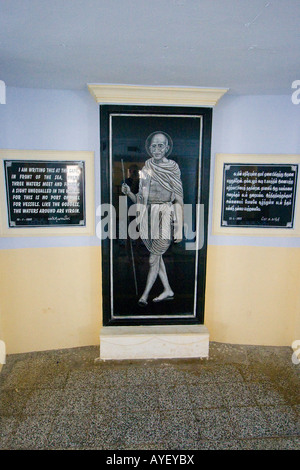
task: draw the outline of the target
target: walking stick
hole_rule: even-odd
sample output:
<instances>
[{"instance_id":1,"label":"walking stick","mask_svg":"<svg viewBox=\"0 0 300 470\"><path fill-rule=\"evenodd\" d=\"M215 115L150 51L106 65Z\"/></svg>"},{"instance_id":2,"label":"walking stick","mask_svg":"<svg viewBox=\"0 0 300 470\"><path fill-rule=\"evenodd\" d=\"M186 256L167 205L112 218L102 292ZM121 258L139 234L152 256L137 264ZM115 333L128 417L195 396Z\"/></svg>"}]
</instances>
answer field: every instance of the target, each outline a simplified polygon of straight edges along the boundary
<instances>
[{"instance_id":1,"label":"walking stick","mask_svg":"<svg viewBox=\"0 0 300 470\"><path fill-rule=\"evenodd\" d=\"M129 235L130 250L131 252L131 258L133 270L134 279L136 295L138 295L137 281L136 274L135 264L133 250L132 241ZM125 185L125 178L124 163L122 158L121 160L122 166L123 182ZM127 214L127 223L128 221L128 212Z\"/></svg>"}]
</instances>

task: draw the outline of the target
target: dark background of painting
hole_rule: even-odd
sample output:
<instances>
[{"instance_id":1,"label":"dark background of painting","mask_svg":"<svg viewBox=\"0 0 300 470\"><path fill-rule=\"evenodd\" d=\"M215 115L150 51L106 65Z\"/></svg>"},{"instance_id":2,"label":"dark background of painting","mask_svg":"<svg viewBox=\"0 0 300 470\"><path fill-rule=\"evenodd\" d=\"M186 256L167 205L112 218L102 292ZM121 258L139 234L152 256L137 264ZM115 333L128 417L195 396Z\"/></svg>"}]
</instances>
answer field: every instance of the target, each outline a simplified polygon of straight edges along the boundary
<instances>
[{"instance_id":1,"label":"dark background of painting","mask_svg":"<svg viewBox=\"0 0 300 470\"><path fill-rule=\"evenodd\" d=\"M109 310L109 316L103 315L110 322L111 305L110 298L111 286L113 294L113 314L119 324L137 324L163 322L171 322L170 315L180 322L190 321L199 323L203 321L206 253L206 243L199 253L198 260L198 272L195 271L196 252L185 249L185 239L179 244L172 243L167 252L163 255L171 287L175 294L174 300L165 302L153 303L152 299L164 290L158 277L151 291L147 307L139 307L137 302L145 287L149 266L149 253L141 240L133 241L130 247L130 240L116 240L112 242L112 287L108 278L106 282L106 298L104 302ZM108 170L109 148L108 134L102 134L102 182L108 191L112 183L112 202L118 215L119 198L121 194L122 174L121 159L123 159L126 175L131 164L136 164L141 168L149 157L145 148L145 140L153 131L163 131L169 134L173 141L173 149L168 158L177 162L180 168L184 195L184 203L196 205L198 195L199 161L201 122L199 116L203 114L200 109L185 109L180 112L184 117L176 114L175 108L159 110L161 115L147 116L112 116L112 174L103 174ZM201 167L202 181L201 188L202 192L201 203L208 201L208 184L209 178L205 178L209 171L209 153L202 152L202 157L207 163ZM112 112L101 114L102 124L109 125L109 116L113 112L128 112L128 107L113 107ZM188 319L184 317L193 315L195 295L195 275L198 279L197 296L197 317ZM110 275L109 256L103 256L103 274ZM138 289L138 295L136 295L132 261L131 248L133 248ZM146 114L159 113L158 108L142 108ZM195 205L193 209L193 232L195 229ZM139 113L141 107L132 107L132 112ZM106 247L110 251L110 243L103 243L104 252ZM206 232L207 221L204 220Z\"/></svg>"}]
</instances>

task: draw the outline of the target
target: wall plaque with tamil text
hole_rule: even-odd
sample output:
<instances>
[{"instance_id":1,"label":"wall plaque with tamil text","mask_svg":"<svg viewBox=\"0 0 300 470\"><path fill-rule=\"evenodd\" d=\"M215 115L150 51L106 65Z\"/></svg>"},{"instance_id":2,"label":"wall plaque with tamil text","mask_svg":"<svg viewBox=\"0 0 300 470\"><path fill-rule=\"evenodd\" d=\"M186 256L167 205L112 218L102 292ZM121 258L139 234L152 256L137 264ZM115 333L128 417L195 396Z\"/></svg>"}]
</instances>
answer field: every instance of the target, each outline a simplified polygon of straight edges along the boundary
<instances>
[{"instance_id":1,"label":"wall plaque with tamil text","mask_svg":"<svg viewBox=\"0 0 300 470\"><path fill-rule=\"evenodd\" d=\"M242 227L252 227L293 228L298 169L298 165L276 164L234 164L224 163L223 178L222 209L221 222L221 226Z\"/></svg>"}]
</instances>

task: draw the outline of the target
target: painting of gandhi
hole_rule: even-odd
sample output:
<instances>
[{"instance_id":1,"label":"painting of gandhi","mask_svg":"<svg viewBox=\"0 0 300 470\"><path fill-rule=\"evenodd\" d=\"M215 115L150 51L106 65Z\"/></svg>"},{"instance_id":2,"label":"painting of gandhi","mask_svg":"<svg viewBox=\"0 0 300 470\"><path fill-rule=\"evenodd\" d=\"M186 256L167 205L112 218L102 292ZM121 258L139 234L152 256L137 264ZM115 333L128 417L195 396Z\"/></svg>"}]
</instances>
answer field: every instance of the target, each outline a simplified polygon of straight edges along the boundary
<instances>
[{"instance_id":1,"label":"painting of gandhi","mask_svg":"<svg viewBox=\"0 0 300 470\"><path fill-rule=\"evenodd\" d=\"M171 137L163 131L156 131L149 135L145 145L147 153L150 157L146 162L140 173L139 191L134 195L127 184L122 184L122 192L129 197L131 201L143 208L143 212L140 218L140 235L149 252L149 270L144 291L138 302L141 307L147 305L150 292L158 276L163 284L163 292L152 300L155 303L174 299L174 293L170 285L163 257L170 245L173 237L175 243L179 243L182 239L183 213L183 192L180 169L176 162L168 158L172 151L173 145ZM172 225L174 235L172 236Z\"/></svg>"}]
</instances>

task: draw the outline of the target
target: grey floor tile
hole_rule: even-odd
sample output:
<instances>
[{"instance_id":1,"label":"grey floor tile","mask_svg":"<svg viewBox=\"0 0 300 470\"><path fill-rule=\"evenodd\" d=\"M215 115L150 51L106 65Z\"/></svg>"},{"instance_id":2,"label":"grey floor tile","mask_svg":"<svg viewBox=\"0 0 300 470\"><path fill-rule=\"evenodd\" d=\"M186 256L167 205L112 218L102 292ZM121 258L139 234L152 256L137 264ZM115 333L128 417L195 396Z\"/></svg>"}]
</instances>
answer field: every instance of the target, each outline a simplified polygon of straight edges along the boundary
<instances>
[{"instance_id":1,"label":"grey floor tile","mask_svg":"<svg viewBox=\"0 0 300 470\"><path fill-rule=\"evenodd\" d=\"M177 451L198 450L198 442L190 439L180 439L176 440L176 439L171 440L173 441L159 440L159 439L154 442L150 442L135 444L130 444L130 450L137 450L166 451L170 452L171 451ZM156 455L157 462L159 463L158 455ZM152 465L154 464L155 460L153 460ZM179 465L177 460L177 465Z\"/></svg>"},{"instance_id":2,"label":"grey floor tile","mask_svg":"<svg viewBox=\"0 0 300 470\"><path fill-rule=\"evenodd\" d=\"M36 353L39 355L42 354L42 357L50 364L55 364L66 369L67 370L71 370L83 368L85 369L94 367L96 358L99 357L99 346L95 347L82 347L69 349L65 349L50 351L45 351L41 353Z\"/></svg>"},{"instance_id":3,"label":"grey floor tile","mask_svg":"<svg viewBox=\"0 0 300 470\"><path fill-rule=\"evenodd\" d=\"M237 437L234 428L230 419L230 414L228 410L224 408L220 408L218 409L200 409L195 411L199 432L200 439L205 439L221 441L222 440L228 440Z\"/></svg>"},{"instance_id":4,"label":"grey floor tile","mask_svg":"<svg viewBox=\"0 0 300 470\"><path fill-rule=\"evenodd\" d=\"M18 418L11 416L8 417L0 416L0 450L7 449L8 447L7 443L10 441L13 434L17 426L18 420Z\"/></svg>"},{"instance_id":5,"label":"grey floor tile","mask_svg":"<svg viewBox=\"0 0 300 470\"><path fill-rule=\"evenodd\" d=\"M159 411L149 411L147 412L134 412L127 415L126 421L125 444L129 447L133 445L143 445L159 440L162 436L161 423L161 419Z\"/></svg>"},{"instance_id":6,"label":"grey floor tile","mask_svg":"<svg viewBox=\"0 0 300 470\"><path fill-rule=\"evenodd\" d=\"M264 438L262 439L250 439L241 441L242 450L300 450L300 439L292 438Z\"/></svg>"},{"instance_id":7,"label":"grey floor tile","mask_svg":"<svg viewBox=\"0 0 300 470\"><path fill-rule=\"evenodd\" d=\"M193 409L197 410L203 408L214 408L225 407L225 402L221 390L220 384L216 384L213 386L207 382L202 384L194 385L189 385L188 388L190 398Z\"/></svg>"},{"instance_id":8,"label":"grey floor tile","mask_svg":"<svg viewBox=\"0 0 300 470\"><path fill-rule=\"evenodd\" d=\"M219 385L221 394L223 398L224 402L227 406L231 407L240 406L238 407L247 406L255 406L256 404L254 397L249 386L242 382L234 382L232 383L228 382L224 382Z\"/></svg>"},{"instance_id":9,"label":"grey floor tile","mask_svg":"<svg viewBox=\"0 0 300 470\"><path fill-rule=\"evenodd\" d=\"M18 422L15 433L11 437L9 441L9 449L18 449L31 450L44 449L47 439L47 437L50 432L53 419L50 415L36 415L32 416L28 416Z\"/></svg>"},{"instance_id":10,"label":"grey floor tile","mask_svg":"<svg viewBox=\"0 0 300 470\"><path fill-rule=\"evenodd\" d=\"M64 394L62 390L43 389L35 389L30 395L28 399L24 408L24 413L29 415L34 414L48 414L50 415L56 412L59 408L62 402Z\"/></svg>"},{"instance_id":11,"label":"grey floor tile","mask_svg":"<svg viewBox=\"0 0 300 470\"><path fill-rule=\"evenodd\" d=\"M59 408L58 412L62 414L83 413L88 413L92 411L93 394L88 390L74 389L76 390L69 390L63 394L61 402Z\"/></svg>"},{"instance_id":12,"label":"grey floor tile","mask_svg":"<svg viewBox=\"0 0 300 470\"><path fill-rule=\"evenodd\" d=\"M283 347L278 347L274 348L274 351L278 359L278 362L281 364L293 367L294 366L291 362L293 351L292 347L287 346L289 347L281 346Z\"/></svg>"},{"instance_id":13,"label":"grey floor tile","mask_svg":"<svg viewBox=\"0 0 300 470\"><path fill-rule=\"evenodd\" d=\"M188 385L191 384L191 385L201 383L208 383L213 382L214 378L207 361L196 361L191 363L187 361L187 364L182 364L181 369L182 373L184 373L182 382Z\"/></svg>"},{"instance_id":14,"label":"grey floor tile","mask_svg":"<svg viewBox=\"0 0 300 470\"><path fill-rule=\"evenodd\" d=\"M194 439L186 438L179 437L176 443L176 439L172 440L172 438L169 442L165 442L165 450L170 451L168 450L175 451L183 451L194 450L198 450L198 438Z\"/></svg>"},{"instance_id":15,"label":"grey floor tile","mask_svg":"<svg viewBox=\"0 0 300 470\"><path fill-rule=\"evenodd\" d=\"M230 418L235 430L236 434L238 438L251 438L258 437L262 438L270 435L270 427L269 422L267 418L263 413L259 407L248 407L234 408L234 407L229 409L230 413Z\"/></svg>"},{"instance_id":16,"label":"grey floor tile","mask_svg":"<svg viewBox=\"0 0 300 470\"><path fill-rule=\"evenodd\" d=\"M47 370L45 371L37 377L34 386L35 388L48 389L64 389L66 385L68 377L68 372L64 369L59 368L59 370L58 371L52 370Z\"/></svg>"},{"instance_id":17,"label":"grey floor tile","mask_svg":"<svg viewBox=\"0 0 300 470\"><path fill-rule=\"evenodd\" d=\"M128 385L131 386L143 385L150 386L157 386L157 376L156 372L155 367L147 366L147 363L142 365L129 366L127 372L127 377Z\"/></svg>"},{"instance_id":18,"label":"grey floor tile","mask_svg":"<svg viewBox=\"0 0 300 470\"><path fill-rule=\"evenodd\" d=\"M119 388L123 388L127 386L127 370L126 366L118 366L120 367L112 366L111 370L106 364L105 368L98 368L99 374L99 384L104 387L111 387L113 386Z\"/></svg>"},{"instance_id":19,"label":"grey floor tile","mask_svg":"<svg viewBox=\"0 0 300 470\"><path fill-rule=\"evenodd\" d=\"M243 377L240 372L240 368L234 364L216 364L212 363L209 369L212 374L213 372L214 376L214 381L221 383L224 382L239 382L244 380Z\"/></svg>"},{"instance_id":20,"label":"grey floor tile","mask_svg":"<svg viewBox=\"0 0 300 470\"><path fill-rule=\"evenodd\" d=\"M95 361L99 356L100 352L99 345L94 346L86 346L65 350L67 349L58 350L58 361L62 357L66 362L70 362L73 366L75 360L80 364L84 363L84 367L89 365L93 366ZM49 351L51 358L53 355L53 351Z\"/></svg>"},{"instance_id":21,"label":"grey floor tile","mask_svg":"<svg viewBox=\"0 0 300 470\"><path fill-rule=\"evenodd\" d=\"M262 382L266 383L272 381L272 377L269 376L268 371L264 370L261 369L259 365L257 366L244 366L239 369L241 374L246 382Z\"/></svg>"},{"instance_id":22,"label":"grey floor tile","mask_svg":"<svg viewBox=\"0 0 300 470\"><path fill-rule=\"evenodd\" d=\"M55 417L47 440L44 444L45 448L53 449L84 448L88 443L88 431L90 427L90 422L91 418L89 413L85 414L60 414Z\"/></svg>"},{"instance_id":23,"label":"grey floor tile","mask_svg":"<svg viewBox=\"0 0 300 470\"><path fill-rule=\"evenodd\" d=\"M124 448L124 444L126 439L127 425L125 412L118 410L112 410L108 413L94 413L91 415L91 419L87 434L87 444L90 448L99 449L113 449Z\"/></svg>"},{"instance_id":24,"label":"grey floor tile","mask_svg":"<svg viewBox=\"0 0 300 470\"><path fill-rule=\"evenodd\" d=\"M300 422L299 417L296 413L292 407L286 406L266 406L262 408L264 415L268 421L269 424L270 434L274 436L300 436Z\"/></svg>"},{"instance_id":25,"label":"grey floor tile","mask_svg":"<svg viewBox=\"0 0 300 470\"><path fill-rule=\"evenodd\" d=\"M197 422L193 413L189 410L175 410L173 411L167 411L161 412L161 431L164 441L166 442L173 448L174 445L177 446L182 442L198 442L199 436Z\"/></svg>"},{"instance_id":26,"label":"grey floor tile","mask_svg":"<svg viewBox=\"0 0 300 470\"><path fill-rule=\"evenodd\" d=\"M141 449L173 450L206 449L280 449L299 449L300 386L300 370L291 365L288 348L254 347L234 345L211 345L209 360L196 360L118 361L100 362L95 360L99 355L99 347L93 347L25 354L9 355L0 375L0 449L108 449L112 450Z\"/></svg>"},{"instance_id":27,"label":"grey floor tile","mask_svg":"<svg viewBox=\"0 0 300 470\"><path fill-rule=\"evenodd\" d=\"M285 375L280 376L276 382L277 387L280 387L280 391L282 395L283 395L287 402L294 405L300 405L300 392L299 394L300 386L300 375L295 376L292 370L291 374ZM300 365L299 367L299 374L300 372Z\"/></svg>"},{"instance_id":28,"label":"grey floor tile","mask_svg":"<svg viewBox=\"0 0 300 470\"><path fill-rule=\"evenodd\" d=\"M257 364L261 365L262 364L269 367L270 366L276 366L278 365L278 361L279 359L277 354L276 353L276 348L269 346L247 346L247 355L250 366L252 364Z\"/></svg>"},{"instance_id":29,"label":"grey floor tile","mask_svg":"<svg viewBox=\"0 0 300 470\"><path fill-rule=\"evenodd\" d=\"M193 385L205 383L213 383L215 380L215 376L213 372L207 365L207 363L203 364L202 364L195 366L190 366L186 369L186 373L188 373L188 380L183 380L184 383Z\"/></svg>"},{"instance_id":30,"label":"grey floor tile","mask_svg":"<svg viewBox=\"0 0 300 470\"><path fill-rule=\"evenodd\" d=\"M155 442L151 441L145 442L131 443L125 446L126 449L135 450L145 450L158 451L156 450L164 451L168 450L169 451L171 450L169 446L165 441L161 441L158 439L154 441Z\"/></svg>"},{"instance_id":31,"label":"grey floor tile","mask_svg":"<svg viewBox=\"0 0 300 470\"><path fill-rule=\"evenodd\" d=\"M16 390L1 390L0 395L0 416L6 416L17 415L23 413L27 405L27 402L30 395L30 391L26 389L20 389Z\"/></svg>"},{"instance_id":32,"label":"grey floor tile","mask_svg":"<svg viewBox=\"0 0 300 470\"><path fill-rule=\"evenodd\" d=\"M186 384L195 379L194 378L191 373L184 368L179 366L179 367L170 363L159 367L156 372L157 376L157 380L158 384L165 385L175 385Z\"/></svg>"},{"instance_id":33,"label":"grey floor tile","mask_svg":"<svg viewBox=\"0 0 300 470\"><path fill-rule=\"evenodd\" d=\"M19 389L24 389L32 387L36 382L37 373L29 359L25 361L20 361L16 363L12 366L9 374L4 375L4 381L2 378L1 385L1 390L11 389L15 390L16 389L21 390Z\"/></svg>"},{"instance_id":34,"label":"grey floor tile","mask_svg":"<svg viewBox=\"0 0 300 470\"><path fill-rule=\"evenodd\" d=\"M69 389L87 389L92 390L97 387L101 386L102 382L101 377L101 372L96 369L87 370L83 369L78 370L70 371L65 385L66 392Z\"/></svg>"},{"instance_id":35,"label":"grey floor tile","mask_svg":"<svg viewBox=\"0 0 300 470\"><path fill-rule=\"evenodd\" d=\"M266 405L287 404L286 400L282 393L277 389L275 387L272 383L267 383L262 382L258 383L249 383L249 387L258 405Z\"/></svg>"},{"instance_id":36,"label":"grey floor tile","mask_svg":"<svg viewBox=\"0 0 300 470\"><path fill-rule=\"evenodd\" d=\"M197 444L197 450L212 450L210 451L218 450L222 451L227 450L241 450L242 448L241 441L237 439L226 440L212 439L208 439L210 440L204 439L206 440L200 440Z\"/></svg>"},{"instance_id":37,"label":"grey floor tile","mask_svg":"<svg viewBox=\"0 0 300 470\"><path fill-rule=\"evenodd\" d=\"M224 363L248 364L247 349L244 345L234 345L214 342L210 342L209 349L209 361L218 361Z\"/></svg>"},{"instance_id":38,"label":"grey floor tile","mask_svg":"<svg viewBox=\"0 0 300 470\"><path fill-rule=\"evenodd\" d=\"M208 367L203 367L198 377L197 383L201 384L201 383L205 384L207 383L212 384L216 383L216 376L215 371Z\"/></svg>"},{"instance_id":39,"label":"grey floor tile","mask_svg":"<svg viewBox=\"0 0 300 470\"><path fill-rule=\"evenodd\" d=\"M104 388L96 388L92 405L93 412L101 413L102 412L109 412L115 409L121 409L119 408L125 409L127 401L126 396L127 396L128 388L121 388L108 387Z\"/></svg>"},{"instance_id":40,"label":"grey floor tile","mask_svg":"<svg viewBox=\"0 0 300 470\"><path fill-rule=\"evenodd\" d=\"M182 409L192 409L192 404L189 393L188 387L185 385L177 385L173 386L161 385L158 389L159 396L158 397L160 409L163 411L165 410Z\"/></svg>"},{"instance_id":41,"label":"grey floor tile","mask_svg":"<svg viewBox=\"0 0 300 470\"><path fill-rule=\"evenodd\" d=\"M136 387L131 387L126 390L126 406L129 411L138 411L157 410L159 409L159 405L158 392L157 387L145 387L140 386Z\"/></svg>"},{"instance_id":42,"label":"grey floor tile","mask_svg":"<svg viewBox=\"0 0 300 470\"><path fill-rule=\"evenodd\" d=\"M294 405L293 408L294 411L298 416L300 419L300 404L296 405Z\"/></svg>"}]
</instances>

